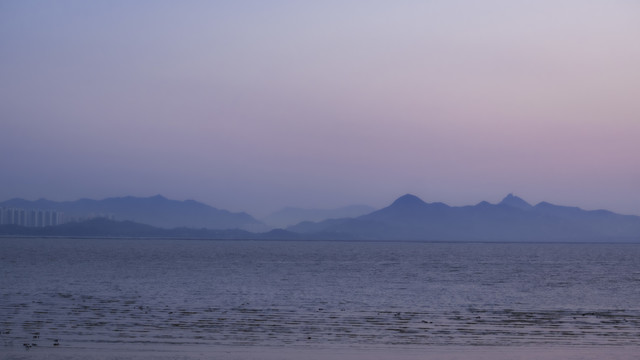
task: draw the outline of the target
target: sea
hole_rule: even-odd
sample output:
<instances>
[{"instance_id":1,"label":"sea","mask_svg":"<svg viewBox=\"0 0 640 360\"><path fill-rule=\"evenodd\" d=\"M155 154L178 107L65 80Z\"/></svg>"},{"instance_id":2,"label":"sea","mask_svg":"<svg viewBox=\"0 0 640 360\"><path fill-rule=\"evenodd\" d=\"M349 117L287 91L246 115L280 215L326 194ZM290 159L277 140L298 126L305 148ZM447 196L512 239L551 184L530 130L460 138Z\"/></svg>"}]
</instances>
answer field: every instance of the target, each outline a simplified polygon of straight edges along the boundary
<instances>
[{"instance_id":1,"label":"sea","mask_svg":"<svg viewBox=\"0 0 640 360\"><path fill-rule=\"evenodd\" d=\"M545 358L602 359L640 359L640 244L586 243L475 243L328 241L298 241L46 238L0 238L0 359L154 359L335 359L538 359Z\"/></svg>"}]
</instances>

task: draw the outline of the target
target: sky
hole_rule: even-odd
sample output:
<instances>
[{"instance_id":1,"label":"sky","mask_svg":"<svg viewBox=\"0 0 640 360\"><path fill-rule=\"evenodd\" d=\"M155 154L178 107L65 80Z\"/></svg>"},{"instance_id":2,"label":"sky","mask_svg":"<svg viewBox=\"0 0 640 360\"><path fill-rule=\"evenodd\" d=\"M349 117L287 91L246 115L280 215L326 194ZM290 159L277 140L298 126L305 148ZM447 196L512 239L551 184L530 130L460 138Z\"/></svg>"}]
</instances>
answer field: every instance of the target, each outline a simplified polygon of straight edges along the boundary
<instances>
[{"instance_id":1,"label":"sky","mask_svg":"<svg viewBox=\"0 0 640 360\"><path fill-rule=\"evenodd\" d=\"M484 200L495 203L511 192L533 204L542 201L640 216L640 2L631 0L522 0L268 1L249 0L209 1L128 1L2 0L0 6L0 201L12 198L66 200L161 194L171 199L196 199L218 208L263 216L284 206L326 209L360 203L382 208L404 193L413 193L428 202L441 201L451 205L470 205Z\"/></svg>"}]
</instances>

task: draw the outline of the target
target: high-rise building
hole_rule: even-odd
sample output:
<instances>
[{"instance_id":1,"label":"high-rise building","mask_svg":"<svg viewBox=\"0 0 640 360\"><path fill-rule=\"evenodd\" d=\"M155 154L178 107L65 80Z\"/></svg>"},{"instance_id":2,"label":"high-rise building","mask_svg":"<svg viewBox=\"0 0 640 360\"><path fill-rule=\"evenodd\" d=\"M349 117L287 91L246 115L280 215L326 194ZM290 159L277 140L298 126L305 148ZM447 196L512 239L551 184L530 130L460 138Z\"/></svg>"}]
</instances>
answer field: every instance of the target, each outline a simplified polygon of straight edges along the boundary
<instances>
[{"instance_id":1,"label":"high-rise building","mask_svg":"<svg viewBox=\"0 0 640 360\"><path fill-rule=\"evenodd\" d=\"M29 227L35 227L54 226L63 224L65 221L63 213L55 210L51 210L12 208L0 207L0 225L15 225Z\"/></svg>"}]
</instances>

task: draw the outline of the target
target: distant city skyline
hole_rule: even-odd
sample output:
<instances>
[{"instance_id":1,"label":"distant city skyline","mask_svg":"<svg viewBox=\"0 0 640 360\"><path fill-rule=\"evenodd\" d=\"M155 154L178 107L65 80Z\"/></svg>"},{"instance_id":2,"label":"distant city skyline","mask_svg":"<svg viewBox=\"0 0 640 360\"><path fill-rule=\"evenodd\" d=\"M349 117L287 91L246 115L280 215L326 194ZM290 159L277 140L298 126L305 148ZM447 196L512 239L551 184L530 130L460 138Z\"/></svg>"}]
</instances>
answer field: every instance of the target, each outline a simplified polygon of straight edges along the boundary
<instances>
[{"instance_id":1,"label":"distant city skyline","mask_svg":"<svg viewBox=\"0 0 640 360\"><path fill-rule=\"evenodd\" d=\"M54 226L62 224L67 221L64 216L65 213L49 209L45 210L29 208L0 207L0 225L16 225L30 227L37 227Z\"/></svg>"},{"instance_id":2,"label":"distant city skyline","mask_svg":"<svg viewBox=\"0 0 640 360\"><path fill-rule=\"evenodd\" d=\"M262 217L286 206L327 209L363 203L380 209L407 192L430 202L443 202L453 206L474 204L484 200L495 203L511 192L533 204L543 201L640 216L640 41L640 3L621 0L594 2L572 0L517 2L503 0L475 1L268 1L55 1L1 1L0 7L0 201L15 198L69 201L85 198L162 195L177 200L194 199L218 208Z\"/></svg>"}]
</instances>

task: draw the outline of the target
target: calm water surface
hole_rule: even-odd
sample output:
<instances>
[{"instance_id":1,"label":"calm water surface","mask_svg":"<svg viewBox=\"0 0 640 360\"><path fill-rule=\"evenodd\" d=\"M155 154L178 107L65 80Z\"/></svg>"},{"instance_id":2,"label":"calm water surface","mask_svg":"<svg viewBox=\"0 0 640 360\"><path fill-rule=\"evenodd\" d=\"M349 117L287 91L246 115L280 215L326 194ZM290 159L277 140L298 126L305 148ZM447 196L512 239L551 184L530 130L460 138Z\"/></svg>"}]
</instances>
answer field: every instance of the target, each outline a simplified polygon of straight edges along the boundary
<instances>
[{"instance_id":1,"label":"calm water surface","mask_svg":"<svg viewBox=\"0 0 640 360\"><path fill-rule=\"evenodd\" d=\"M49 348L79 348L99 344L126 346L138 344L190 346L367 346L597 346L640 346L640 244L521 244L259 241L120 240L93 239L4 239L0 239L0 332L0 351L35 344L30 350Z\"/></svg>"}]
</instances>

